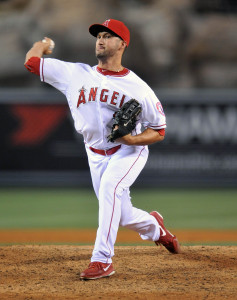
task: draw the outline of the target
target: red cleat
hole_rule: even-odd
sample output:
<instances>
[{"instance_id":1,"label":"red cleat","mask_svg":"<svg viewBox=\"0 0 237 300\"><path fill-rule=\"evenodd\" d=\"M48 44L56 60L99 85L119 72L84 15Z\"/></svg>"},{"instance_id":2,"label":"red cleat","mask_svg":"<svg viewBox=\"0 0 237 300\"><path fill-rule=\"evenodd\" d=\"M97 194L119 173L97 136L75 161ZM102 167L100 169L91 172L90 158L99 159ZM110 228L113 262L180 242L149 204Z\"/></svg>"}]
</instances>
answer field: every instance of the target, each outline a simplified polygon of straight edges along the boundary
<instances>
[{"instance_id":1,"label":"red cleat","mask_svg":"<svg viewBox=\"0 0 237 300\"><path fill-rule=\"evenodd\" d=\"M114 274L115 273L112 263L108 264L110 263L95 262L91 262L86 270L83 271L80 275L80 279L83 280L88 280L97 279L105 277L108 277Z\"/></svg>"},{"instance_id":2,"label":"red cleat","mask_svg":"<svg viewBox=\"0 0 237 300\"><path fill-rule=\"evenodd\" d=\"M160 236L158 240L154 242L156 243L156 245L162 244L168 251L174 254L177 254L181 252L180 246L177 238L173 235L165 228L163 218L158 212L154 211L150 213L157 221L159 225L160 229Z\"/></svg>"}]
</instances>

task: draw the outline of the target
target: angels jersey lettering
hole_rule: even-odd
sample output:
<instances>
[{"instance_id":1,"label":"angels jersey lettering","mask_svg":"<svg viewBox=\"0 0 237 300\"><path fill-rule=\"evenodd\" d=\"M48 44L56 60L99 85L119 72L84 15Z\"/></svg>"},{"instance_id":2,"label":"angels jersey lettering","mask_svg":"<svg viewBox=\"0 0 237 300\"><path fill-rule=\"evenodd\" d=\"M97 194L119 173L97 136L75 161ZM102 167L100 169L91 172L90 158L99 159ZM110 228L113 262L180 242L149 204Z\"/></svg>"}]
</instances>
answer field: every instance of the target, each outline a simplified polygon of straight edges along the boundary
<instances>
[{"instance_id":1,"label":"angels jersey lettering","mask_svg":"<svg viewBox=\"0 0 237 300\"><path fill-rule=\"evenodd\" d=\"M108 149L114 147L118 143L112 143L107 141L107 137L111 131L114 112L120 109L123 104L133 98L137 100L142 106L142 111L133 134L140 134L142 126L151 128L156 130L166 128L166 120L161 103L148 85L133 72L129 70L117 73L113 72L104 72L96 66L92 67L86 64L65 62L60 60L48 58L44 59L42 57L40 65L40 74L41 80L51 85L63 93L67 99L77 132L82 134L87 145L98 149Z\"/></svg>"}]
</instances>

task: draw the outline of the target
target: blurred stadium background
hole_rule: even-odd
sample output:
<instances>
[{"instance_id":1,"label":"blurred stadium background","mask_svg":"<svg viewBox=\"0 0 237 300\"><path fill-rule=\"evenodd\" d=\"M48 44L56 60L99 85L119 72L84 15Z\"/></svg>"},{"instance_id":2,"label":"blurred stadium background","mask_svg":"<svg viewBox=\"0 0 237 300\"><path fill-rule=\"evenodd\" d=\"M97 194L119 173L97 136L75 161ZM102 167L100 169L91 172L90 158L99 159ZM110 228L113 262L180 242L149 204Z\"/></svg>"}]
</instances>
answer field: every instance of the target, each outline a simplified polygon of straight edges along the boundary
<instances>
[{"instance_id":1,"label":"blurred stadium background","mask_svg":"<svg viewBox=\"0 0 237 300\"><path fill-rule=\"evenodd\" d=\"M167 217L170 226L180 228L194 228L237 229L237 37L237 2L233 0L94 0L43 0L39 1L27 0L0 0L0 39L1 43L0 72L0 229L15 228L82 228L97 228L97 206L92 190L87 160L82 137L76 134L64 96L49 86L40 82L38 77L27 72L23 65L26 53L34 42L46 36L51 37L56 43L54 57L63 60L84 62L94 66L97 62L94 53L94 38L87 33L89 25L109 18L122 19L131 30L131 45L125 55L123 64L135 72L151 86L161 101L167 116L168 127L165 142L150 146L150 157L146 167L134 185L134 204L147 210L161 208Z\"/></svg>"}]
</instances>

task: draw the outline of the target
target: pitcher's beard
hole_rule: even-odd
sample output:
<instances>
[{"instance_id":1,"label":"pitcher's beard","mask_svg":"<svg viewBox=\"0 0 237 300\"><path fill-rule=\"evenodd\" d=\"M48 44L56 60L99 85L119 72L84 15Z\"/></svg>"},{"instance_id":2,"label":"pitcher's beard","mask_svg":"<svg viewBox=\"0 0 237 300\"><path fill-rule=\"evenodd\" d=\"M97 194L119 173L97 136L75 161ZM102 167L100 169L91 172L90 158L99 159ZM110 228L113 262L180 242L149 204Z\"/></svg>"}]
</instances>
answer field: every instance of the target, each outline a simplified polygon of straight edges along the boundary
<instances>
[{"instance_id":1,"label":"pitcher's beard","mask_svg":"<svg viewBox=\"0 0 237 300\"><path fill-rule=\"evenodd\" d=\"M116 50L111 49L109 50L105 50L96 52L95 55L96 53L96 58L100 60L105 61L109 58L113 56L114 56L114 55L116 52Z\"/></svg>"},{"instance_id":2,"label":"pitcher's beard","mask_svg":"<svg viewBox=\"0 0 237 300\"><path fill-rule=\"evenodd\" d=\"M96 57L98 60L99 61L103 63L106 63L109 57L110 56L104 53L98 53L97 52Z\"/></svg>"},{"instance_id":3,"label":"pitcher's beard","mask_svg":"<svg viewBox=\"0 0 237 300\"><path fill-rule=\"evenodd\" d=\"M105 60L107 57L107 55L106 54L98 53L97 55L96 53L96 58L101 60Z\"/></svg>"}]
</instances>

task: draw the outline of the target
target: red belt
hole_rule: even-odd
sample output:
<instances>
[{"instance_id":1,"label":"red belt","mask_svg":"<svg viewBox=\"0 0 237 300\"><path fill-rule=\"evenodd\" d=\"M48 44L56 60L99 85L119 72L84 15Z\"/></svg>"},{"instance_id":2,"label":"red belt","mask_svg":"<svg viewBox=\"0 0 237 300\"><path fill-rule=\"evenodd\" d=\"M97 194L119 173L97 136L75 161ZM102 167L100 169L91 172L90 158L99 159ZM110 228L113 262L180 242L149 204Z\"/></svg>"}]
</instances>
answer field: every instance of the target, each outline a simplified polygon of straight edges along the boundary
<instances>
[{"instance_id":1,"label":"red belt","mask_svg":"<svg viewBox=\"0 0 237 300\"><path fill-rule=\"evenodd\" d=\"M121 147L121 145L118 145L118 146L111 148L107 150L103 150L92 148L94 147L89 147L90 149L91 150L96 153L104 156L111 155L117 152Z\"/></svg>"}]
</instances>

